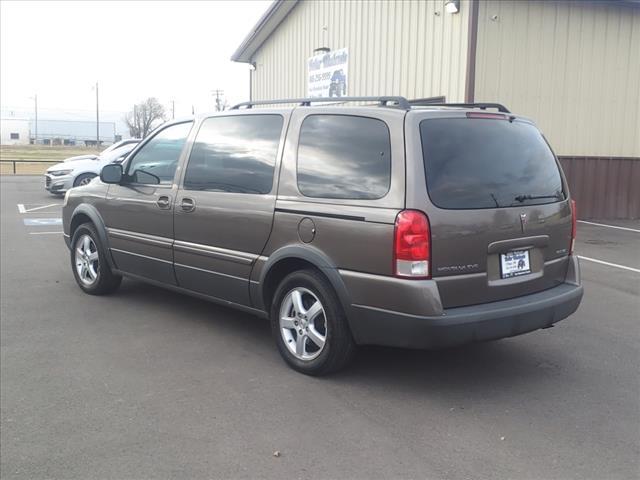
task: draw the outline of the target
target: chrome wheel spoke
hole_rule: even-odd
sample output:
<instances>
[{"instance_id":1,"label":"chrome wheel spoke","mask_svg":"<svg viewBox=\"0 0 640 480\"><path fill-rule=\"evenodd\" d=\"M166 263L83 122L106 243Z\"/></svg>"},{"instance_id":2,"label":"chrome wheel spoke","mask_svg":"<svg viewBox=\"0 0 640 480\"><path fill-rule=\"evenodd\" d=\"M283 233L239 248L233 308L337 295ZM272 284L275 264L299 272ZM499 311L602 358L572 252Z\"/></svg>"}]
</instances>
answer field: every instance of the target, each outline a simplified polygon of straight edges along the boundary
<instances>
[{"instance_id":1,"label":"chrome wheel spoke","mask_svg":"<svg viewBox=\"0 0 640 480\"><path fill-rule=\"evenodd\" d=\"M300 356L300 357L304 357L304 356L306 352L306 336L301 334L299 334L296 340L296 354Z\"/></svg>"},{"instance_id":2,"label":"chrome wheel spoke","mask_svg":"<svg viewBox=\"0 0 640 480\"><path fill-rule=\"evenodd\" d=\"M294 290L292 294L292 298L294 311L297 314L304 314L306 313L306 309L304 307L302 299L302 294L303 293L298 290Z\"/></svg>"},{"instance_id":3,"label":"chrome wheel spoke","mask_svg":"<svg viewBox=\"0 0 640 480\"><path fill-rule=\"evenodd\" d=\"M313 322L315 319L323 310L321 303L317 301L306 311L307 318L309 322Z\"/></svg>"},{"instance_id":4,"label":"chrome wheel spoke","mask_svg":"<svg viewBox=\"0 0 640 480\"><path fill-rule=\"evenodd\" d=\"M96 251L94 252L92 252L89 256L89 261L93 262L97 260L98 260L98 252Z\"/></svg>"},{"instance_id":5,"label":"chrome wheel spoke","mask_svg":"<svg viewBox=\"0 0 640 480\"><path fill-rule=\"evenodd\" d=\"M293 318L289 317L281 317L280 322L280 327L286 329L296 329L295 321L297 321Z\"/></svg>"},{"instance_id":6,"label":"chrome wheel spoke","mask_svg":"<svg viewBox=\"0 0 640 480\"><path fill-rule=\"evenodd\" d=\"M91 240L89 236L87 234L84 238L83 245L83 252L85 253L89 253L90 251Z\"/></svg>"},{"instance_id":7,"label":"chrome wheel spoke","mask_svg":"<svg viewBox=\"0 0 640 480\"><path fill-rule=\"evenodd\" d=\"M324 346L326 339L326 337L318 332L315 328L314 326L309 326L308 331L308 338L316 345L320 348Z\"/></svg>"},{"instance_id":8,"label":"chrome wheel spoke","mask_svg":"<svg viewBox=\"0 0 640 480\"><path fill-rule=\"evenodd\" d=\"M97 277L97 273L95 270L93 265L89 265L89 266L87 269L89 278L94 281Z\"/></svg>"}]
</instances>

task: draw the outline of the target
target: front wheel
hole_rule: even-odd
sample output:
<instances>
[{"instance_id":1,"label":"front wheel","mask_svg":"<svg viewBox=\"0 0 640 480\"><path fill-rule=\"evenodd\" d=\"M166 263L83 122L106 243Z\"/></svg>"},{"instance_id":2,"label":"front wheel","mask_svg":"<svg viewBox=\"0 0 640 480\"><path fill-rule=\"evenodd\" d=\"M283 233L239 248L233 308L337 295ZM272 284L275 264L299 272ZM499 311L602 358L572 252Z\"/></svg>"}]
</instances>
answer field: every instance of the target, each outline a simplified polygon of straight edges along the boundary
<instances>
[{"instance_id":1,"label":"front wheel","mask_svg":"<svg viewBox=\"0 0 640 480\"><path fill-rule=\"evenodd\" d=\"M91 173L86 173L78 176L75 180L73 184L74 188L75 187L87 185L98 175Z\"/></svg>"},{"instance_id":2,"label":"front wheel","mask_svg":"<svg viewBox=\"0 0 640 480\"><path fill-rule=\"evenodd\" d=\"M71 266L76 282L85 293L96 295L108 294L116 290L120 285L122 277L113 273L110 268L106 258L106 252L92 223L86 223L79 226L74 232L71 244Z\"/></svg>"},{"instance_id":3,"label":"front wheel","mask_svg":"<svg viewBox=\"0 0 640 480\"><path fill-rule=\"evenodd\" d=\"M271 308L271 325L273 335L280 353L286 362L297 371L310 375L322 375L339 370L347 365L354 356L356 348L344 313L334 290L325 277L315 270L301 270L288 275L277 288Z\"/></svg>"}]
</instances>

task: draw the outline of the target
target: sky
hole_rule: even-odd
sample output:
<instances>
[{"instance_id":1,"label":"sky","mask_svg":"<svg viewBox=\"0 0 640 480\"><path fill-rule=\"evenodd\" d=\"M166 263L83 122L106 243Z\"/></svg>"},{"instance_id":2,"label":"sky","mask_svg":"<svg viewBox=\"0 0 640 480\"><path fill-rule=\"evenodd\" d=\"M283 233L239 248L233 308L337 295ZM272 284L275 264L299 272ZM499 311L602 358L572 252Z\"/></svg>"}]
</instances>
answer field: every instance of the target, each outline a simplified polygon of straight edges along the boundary
<instances>
[{"instance_id":1,"label":"sky","mask_svg":"<svg viewBox=\"0 0 640 480\"><path fill-rule=\"evenodd\" d=\"M36 2L1 0L0 5L0 106L3 117L13 112L15 116L26 117L34 111L34 94L38 96L39 118L95 119L95 85L98 81L101 120L117 121L138 102L154 96L170 111L174 100L176 118L190 115L193 104L196 114L214 110L213 90L221 88L230 104L249 99L249 65L231 62L230 57L270 4L271 0L205 1L188 2L156 1L126 2L115 1L63 2L54 1Z\"/></svg>"}]
</instances>

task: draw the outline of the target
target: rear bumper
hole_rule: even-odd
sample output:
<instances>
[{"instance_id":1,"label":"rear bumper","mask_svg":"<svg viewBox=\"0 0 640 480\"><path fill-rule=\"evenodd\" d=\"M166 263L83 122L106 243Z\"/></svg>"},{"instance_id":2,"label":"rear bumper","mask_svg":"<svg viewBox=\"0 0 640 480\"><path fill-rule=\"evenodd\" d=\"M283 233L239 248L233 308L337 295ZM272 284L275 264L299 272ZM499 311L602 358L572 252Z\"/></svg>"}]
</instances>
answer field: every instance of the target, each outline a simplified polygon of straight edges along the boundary
<instances>
[{"instance_id":1,"label":"rear bumper","mask_svg":"<svg viewBox=\"0 0 640 480\"><path fill-rule=\"evenodd\" d=\"M579 270L577 259L573 258L567 276L566 282L550 289L536 293L511 299L472 306L444 309L441 314L422 316L357 304L351 306L350 324L357 343L413 348L441 348L479 341L485 341L514 336L550 326L567 317L577 310L583 295L583 289L579 282Z\"/></svg>"}]
</instances>

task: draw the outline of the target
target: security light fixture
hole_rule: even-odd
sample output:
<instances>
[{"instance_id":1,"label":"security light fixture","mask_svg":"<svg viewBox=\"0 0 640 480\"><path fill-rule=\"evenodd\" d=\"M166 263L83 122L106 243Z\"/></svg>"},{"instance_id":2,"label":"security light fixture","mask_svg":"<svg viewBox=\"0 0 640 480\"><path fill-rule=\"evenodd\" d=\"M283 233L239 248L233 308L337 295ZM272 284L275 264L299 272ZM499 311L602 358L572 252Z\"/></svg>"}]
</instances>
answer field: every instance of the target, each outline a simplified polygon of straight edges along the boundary
<instances>
[{"instance_id":1,"label":"security light fixture","mask_svg":"<svg viewBox=\"0 0 640 480\"><path fill-rule=\"evenodd\" d=\"M459 13L460 9L460 1L458 0L447 0L445 3L445 9L448 13L453 14Z\"/></svg>"}]
</instances>

